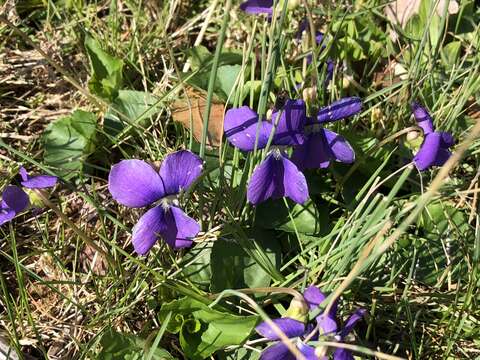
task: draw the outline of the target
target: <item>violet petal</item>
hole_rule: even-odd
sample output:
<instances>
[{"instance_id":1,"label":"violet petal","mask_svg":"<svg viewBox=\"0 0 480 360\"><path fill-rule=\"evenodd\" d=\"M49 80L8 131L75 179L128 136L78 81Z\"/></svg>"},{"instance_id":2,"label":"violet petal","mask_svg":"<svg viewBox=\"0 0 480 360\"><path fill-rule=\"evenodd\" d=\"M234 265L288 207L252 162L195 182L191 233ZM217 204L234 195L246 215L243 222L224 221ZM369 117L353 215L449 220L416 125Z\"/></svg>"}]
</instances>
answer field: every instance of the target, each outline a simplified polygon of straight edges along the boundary
<instances>
[{"instance_id":1,"label":"violet petal","mask_svg":"<svg viewBox=\"0 0 480 360\"><path fill-rule=\"evenodd\" d=\"M162 235L162 236L169 246L175 249L190 247L193 242L193 238L200 232L200 225L195 220L184 213L179 207L171 206L166 212L166 228Z\"/></svg>"},{"instance_id":2,"label":"violet petal","mask_svg":"<svg viewBox=\"0 0 480 360\"><path fill-rule=\"evenodd\" d=\"M324 168L328 167L333 156L333 155L325 137L323 130L322 131L310 134L311 135L306 136L304 143L296 147L295 148L292 154L291 160L300 170L311 169Z\"/></svg>"},{"instance_id":3,"label":"violet petal","mask_svg":"<svg viewBox=\"0 0 480 360\"><path fill-rule=\"evenodd\" d=\"M329 148L334 159L340 162L347 163L353 163L355 160L355 153L353 149L346 139L342 136L332 131L325 129L323 129L324 134Z\"/></svg>"},{"instance_id":4,"label":"violet petal","mask_svg":"<svg viewBox=\"0 0 480 360\"><path fill-rule=\"evenodd\" d=\"M326 357L321 357L323 358L318 357L315 353L315 348L312 346L305 344L302 342L297 342L297 347L302 354L304 356L306 360L328 360L328 358Z\"/></svg>"},{"instance_id":5,"label":"violet petal","mask_svg":"<svg viewBox=\"0 0 480 360\"><path fill-rule=\"evenodd\" d=\"M306 115L306 103L302 100L287 100L284 106L281 110L275 111L272 115L272 123L276 125L275 132L272 143L276 145L297 145L304 142L303 130L307 120Z\"/></svg>"},{"instance_id":6,"label":"violet petal","mask_svg":"<svg viewBox=\"0 0 480 360\"><path fill-rule=\"evenodd\" d=\"M273 11L272 6L273 8L273 0L247 0L240 5L240 9L244 11L249 14L254 14L254 15L263 13L271 15Z\"/></svg>"},{"instance_id":7,"label":"violet petal","mask_svg":"<svg viewBox=\"0 0 480 360\"><path fill-rule=\"evenodd\" d=\"M14 210L7 207L3 208L4 207L0 207L0 226L10 221L16 216L16 212Z\"/></svg>"},{"instance_id":8,"label":"violet petal","mask_svg":"<svg viewBox=\"0 0 480 360\"><path fill-rule=\"evenodd\" d=\"M29 198L27 194L20 188L13 185L8 185L5 189L2 194L2 200L0 204L0 225L10 221L19 213L25 210L29 205Z\"/></svg>"},{"instance_id":9,"label":"violet petal","mask_svg":"<svg viewBox=\"0 0 480 360\"><path fill-rule=\"evenodd\" d=\"M343 119L350 116L354 115L360 112L362 108L362 100L358 97L349 97L338 100L327 106L320 109L317 115L317 121L321 123L328 122L332 122Z\"/></svg>"},{"instance_id":10,"label":"violet petal","mask_svg":"<svg viewBox=\"0 0 480 360\"><path fill-rule=\"evenodd\" d=\"M418 103L414 101L411 105L411 109L419 127L423 129L425 135L431 133L435 131L433 123L433 121L427 110Z\"/></svg>"},{"instance_id":11,"label":"violet petal","mask_svg":"<svg viewBox=\"0 0 480 360\"><path fill-rule=\"evenodd\" d=\"M24 167L20 167L19 172L22 179L21 183L24 187L32 189L40 189L54 187L57 182L58 178L55 176L45 175L41 175L30 177Z\"/></svg>"},{"instance_id":12,"label":"violet petal","mask_svg":"<svg viewBox=\"0 0 480 360\"><path fill-rule=\"evenodd\" d=\"M234 146L243 151L253 151L254 149L256 139L258 136L257 149L262 149L267 145L273 126L270 122L264 121L259 122L257 113L252 110L247 106L241 106L243 107L228 110L225 116L224 125L225 134L229 142Z\"/></svg>"},{"instance_id":13,"label":"violet petal","mask_svg":"<svg viewBox=\"0 0 480 360\"><path fill-rule=\"evenodd\" d=\"M422 144L419 150L415 156L414 155L413 161L418 170L423 171L427 169L432 166L441 166L447 161L451 154L449 150L442 146L444 142L442 135L443 134L438 132L434 132L426 135Z\"/></svg>"},{"instance_id":14,"label":"violet petal","mask_svg":"<svg viewBox=\"0 0 480 360\"><path fill-rule=\"evenodd\" d=\"M447 132L439 132L441 136L441 146L445 148L448 148L454 145L455 143L455 141L451 133Z\"/></svg>"},{"instance_id":15,"label":"violet petal","mask_svg":"<svg viewBox=\"0 0 480 360\"><path fill-rule=\"evenodd\" d=\"M338 327L335 318L336 318L337 308L337 300L333 305L326 317L323 313L316 317L317 323L321 329L321 334L328 334L335 333L338 329ZM309 309L312 310L316 309L327 298L318 288L314 286L310 286L304 291L303 295L309 306Z\"/></svg>"},{"instance_id":16,"label":"violet petal","mask_svg":"<svg viewBox=\"0 0 480 360\"><path fill-rule=\"evenodd\" d=\"M131 159L133 160L123 160L112 167L109 176L109 181L108 186L113 198L120 203L129 207L143 207L151 204L163 197L165 193L162 180L157 172L146 162L139 160Z\"/></svg>"},{"instance_id":17,"label":"violet petal","mask_svg":"<svg viewBox=\"0 0 480 360\"><path fill-rule=\"evenodd\" d=\"M278 342L268 347L264 350L262 352L260 356L259 360L296 360L295 356L291 353L287 346L285 345L281 342Z\"/></svg>"},{"instance_id":18,"label":"violet petal","mask_svg":"<svg viewBox=\"0 0 480 360\"><path fill-rule=\"evenodd\" d=\"M17 213L24 211L28 207L29 203L29 198L27 194L19 187L12 185L8 185L5 189L2 194L2 208L7 208L11 209Z\"/></svg>"},{"instance_id":19,"label":"violet petal","mask_svg":"<svg viewBox=\"0 0 480 360\"><path fill-rule=\"evenodd\" d=\"M164 187L165 195L177 194L182 190L187 190L200 175L202 171L203 165L202 159L192 152L185 150L181 150L167 155L161 165L159 173Z\"/></svg>"},{"instance_id":20,"label":"violet petal","mask_svg":"<svg viewBox=\"0 0 480 360\"><path fill-rule=\"evenodd\" d=\"M27 181L28 179L28 174L26 170L22 165L19 169L19 173L22 179L22 181Z\"/></svg>"},{"instance_id":21,"label":"violet petal","mask_svg":"<svg viewBox=\"0 0 480 360\"><path fill-rule=\"evenodd\" d=\"M132 242L136 252L141 255L146 254L153 246L160 237L164 239L171 248L181 248L191 246L192 242L192 238L198 234L200 227L196 221L188 216L180 209L173 206L166 208L160 206L156 206L145 213L134 227L132 237Z\"/></svg>"},{"instance_id":22,"label":"violet petal","mask_svg":"<svg viewBox=\"0 0 480 360\"><path fill-rule=\"evenodd\" d=\"M363 318L366 314L367 313L366 309L360 308L359 308L352 314L349 317L346 321L344 326L339 335L340 335L341 339L344 339L353 329L357 322Z\"/></svg>"},{"instance_id":23,"label":"violet petal","mask_svg":"<svg viewBox=\"0 0 480 360\"><path fill-rule=\"evenodd\" d=\"M261 164L256 167L249 182L247 192L247 197L248 201L255 205L270 198L275 199L283 197L288 197L298 203L304 203L308 198L308 189L305 177L291 161L282 155L278 156L271 153Z\"/></svg>"},{"instance_id":24,"label":"violet petal","mask_svg":"<svg viewBox=\"0 0 480 360\"><path fill-rule=\"evenodd\" d=\"M308 305L310 310L313 310L317 308L326 298L325 294L322 293L319 288L313 285L312 285L307 288L303 291L303 296Z\"/></svg>"},{"instance_id":25,"label":"violet petal","mask_svg":"<svg viewBox=\"0 0 480 360\"><path fill-rule=\"evenodd\" d=\"M291 318L279 318L272 320L282 331L288 338L291 338L303 335L305 332L305 325L304 323ZM262 336L270 340L279 340L280 338L274 330L266 322L262 322L255 328L258 333Z\"/></svg>"},{"instance_id":26,"label":"violet petal","mask_svg":"<svg viewBox=\"0 0 480 360\"><path fill-rule=\"evenodd\" d=\"M132 241L135 251L140 255L145 255L153 246L162 234L166 232L167 224L165 209L161 206L156 206L145 213L133 228L132 233Z\"/></svg>"}]
</instances>

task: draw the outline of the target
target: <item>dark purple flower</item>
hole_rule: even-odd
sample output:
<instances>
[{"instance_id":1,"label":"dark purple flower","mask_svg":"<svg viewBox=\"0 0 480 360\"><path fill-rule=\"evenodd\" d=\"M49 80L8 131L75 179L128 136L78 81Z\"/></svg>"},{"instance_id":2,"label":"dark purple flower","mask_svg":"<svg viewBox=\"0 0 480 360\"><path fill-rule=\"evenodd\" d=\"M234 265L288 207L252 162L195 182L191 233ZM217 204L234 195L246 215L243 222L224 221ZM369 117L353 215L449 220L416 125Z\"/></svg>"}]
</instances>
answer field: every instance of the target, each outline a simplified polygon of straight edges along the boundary
<instances>
[{"instance_id":1,"label":"dark purple flower","mask_svg":"<svg viewBox=\"0 0 480 360\"><path fill-rule=\"evenodd\" d=\"M255 15L262 14L267 14L271 16L273 11L272 6L273 8L273 0L247 0L240 5L240 9L246 12L246 13Z\"/></svg>"},{"instance_id":2,"label":"dark purple flower","mask_svg":"<svg viewBox=\"0 0 480 360\"><path fill-rule=\"evenodd\" d=\"M200 226L196 221L185 214L178 206L177 195L181 192L189 188L202 172L203 162L197 155L185 150L167 155L161 165L159 172L147 163L140 160L124 160L114 165L109 173L109 190L113 198L123 205L134 208L156 205L143 215L133 229L132 241L135 251L141 255L145 255L153 246L160 235L172 248L184 248L192 245L192 240L200 230Z\"/></svg>"},{"instance_id":3,"label":"dark purple flower","mask_svg":"<svg viewBox=\"0 0 480 360\"><path fill-rule=\"evenodd\" d=\"M225 116L224 129L228 141L233 145L243 151L253 151L256 144L258 150L266 147L271 136L271 145L270 152L262 163L256 167L248 184L247 195L248 201L255 205L270 198L288 197L298 203L304 203L308 198L308 190L305 177L289 159L282 147L301 144L305 140L302 132L305 125L306 115L306 106L302 100L287 100L283 108L273 113L271 121L260 120L257 113L246 106L228 110Z\"/></svg>"},{"instance_id":4,"label":"dark purple flower","mask_svg":"<svg viewBox=\"0 0 480 360\"><path fill-rule=\"evenodd\" d=\"M352 330L355 324L366 314L366 310L362 309L356 310L347 320L343 328L339 330L336 322L337 304L336 302L327 315L323 314L318 315L315 320L321 332L311 340L318 340L318 335L331 338L335 341L344 341L347 336ZM286 318L274 319L273 321L282 331L289 338L298 338L294 344L307 360L326 360L328 357L320 357L315 354L315 348L305 343L303 339L313 330L313 326L288 317ZM269 340L277 342L264 349L259 360L295 360L294 356L280 340L278 336L266 322L263 322L256 327L256 331L261 335ZM311 286L304 290L303 296L309 307L310 311L317 309L320 304L327 298L316 286ZM338 348L334 353L334 360L344 360L349 359L353 356L350 351Z\"/></svg>"},{"instance_id":5,"label":"dark purple flower","mask_svg":"<svg viewBox=\"0 0 480 360\"><path fill-rule=\"evenodd\" d=\"M442 166L448 159L451 155L449 148L454 145L455 142L452 135L447 132L441 132L435 131L432 119L426 109L414 101L411 106L413 113L418 125L423 129L424 135L424 140L419 150L413 159L413 161L418 170L422 171L426 170L432 166Z\"/></svg>"},{"instance_id":6,"label":"dark purple flower","mask_svg":"<svg viewBox=\"0 0 480 360\"><path fill-rule=\"evenodd\" d=\"M307 120L305 132L306 133L304 142L300 145L296 147L292 155L292 161L300 170L309 169L324 168L328 167L331 161L337 161L347 163L353 163L355 160L355 154L353 149L344 137L322 127L322 123L337 121L353 115L361 111L362 105L361 99L357 97L351 97L339 100L328 106L320 109L316 119L309 118Z\"/></svg>"},{"instance_id":7,"label":"dark purple flower","mask_svg":"<svg viewBox=\"0 0 480 360\"><path fill-rule=\"evenodd\" d=\"M14 185L8 185L3 192L0 207L0 226L10 221L19 213L27 209L30 204L29 197L27 193L19 187ZM57 177L44 175L30 177L24 167L20 167L19 172L22 179L21 184L23 186L30 189L40 189L52 187L57 183Z\"/></svg>"}]
</instances>

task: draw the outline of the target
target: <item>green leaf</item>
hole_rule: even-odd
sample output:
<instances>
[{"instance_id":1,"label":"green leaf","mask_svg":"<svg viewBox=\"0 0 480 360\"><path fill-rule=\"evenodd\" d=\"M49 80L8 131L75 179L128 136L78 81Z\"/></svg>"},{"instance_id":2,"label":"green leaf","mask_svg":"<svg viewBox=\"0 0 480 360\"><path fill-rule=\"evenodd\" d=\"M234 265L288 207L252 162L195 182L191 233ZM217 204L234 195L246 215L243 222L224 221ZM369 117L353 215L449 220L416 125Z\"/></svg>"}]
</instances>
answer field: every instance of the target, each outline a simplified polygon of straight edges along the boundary
<instances>
[{"instance_id":1,"label":"green leaf","mask_svg":"<svg viewBox=\"0 0 480 360\"><path fill-rule=\"evenodd\" d=\"M234 351L226 353L219 353L218 355L219 359L224 360L258 360L260 356L261 353L257 351L251 349L247 349L242 347L242 348L235 349Z\"/></svg>"},{"instance_id":2,"label":"green leaf","mask_svg":"<svg viewBox=\"0 0 480 360\"><path fill-rule=\"evenodd\" d=\"M432 17L429 28L430 40L431 45L432 49L435 49L442 36L443 22L441 16L434 14Z\"/></svg>"},{"instance_id":3,"label":"green leaf","mask_svg":"<svg viewBox=\"0 0 480 360\"><path fill-rule=\"evenodd\" d=\"M215 95L225 101L226 101L233 88L236 79L241 70L242 57L241 53L231 52L223 52L220 56L219 65L214 90ZM198 72L192 76L188 75L188 83L200 89L207 90L213 60L213 56L208 49L203 46L198 46L186 51L192 70Z\"/></svg>"},{"instance_id":4,"label":"green leaf","mask_svg":"<svg viewBox=\"0 0 480 360\"><path fill-rule=\"evenodd\" d=\"M295 204L289 203L289 210L282 199L278 200L265 202L257 207L256 222L259 227L282 230L288 232L297 232L309 235L319 234L320 230L320 215L316 204L310 199L304 204Z\"/></svg>"},{"instance_id":5,"label":"green leaf","mask_svg":"<svg viewBox=\"0 0 480 360\"><path fill-rule=\"evenodd\" d=\"M213 56L210 52L205 46L200 45L193 48L187 50L186 53L188 57L188 61L190 62L192 70L198 70L205 66L207 62L212 60Z\"/></svg>"},{"instance_id":6,"label":"green leaf","mask_svg":"<svg viewBox=\"0 0 480 360\"><path fill-rule=\"evenodd\" d=\"M100 342L102 349L95 359L102 360L144 360L150 350L146 345L146 341L138 337L131 335L121 334L109 329L101 337ZM153 353L152 360L174 360L175 358L166 350L162 348L157 348Z\"/></svg>"},{"instance_id":7,"label":"green leaf","mask_svg":"<svg viewBox=\"0 0 480 360\"><path fill-rule=\"evenodd\" d=\"M445 64L450 67L452 67L456 63L460 53L461 46L461 42L459 41L454 41L444 46L441 52L442 59Z\"/></svg>"},{"instance_id":8,"label":"green leaf","mask_svg":"<svg viewBox=\"0 0 480 360\"><path fill-rule=\"evenodd\" d=\"M163 305L159 313L160 322L164 319L169 312L182 315L186 320L184 321L180 331L180 343L184 352L188 359L204 359L220 349L233 345L238 345L246 341L258 321L258 316L239 316L215 310L200 302L191 298L182 298Z\"/></svg>"},{"instance_id":9,"label":"green leaf","mask_svg":"<svg viewBox=\"0 0 480 360\"><path fill-rule=\"evenodd\" d=\"M212 251L210 260L212 272L210 291L215 292L219 292L225 289L254 288L259 287L266 287L270 285L271 277L238 243L233 240L218 239L214 244ZM278 266L281 254L281 250L277 241L274 237L274 232L260 229L256 229L255 233L251 231L257 240L264 250L264 252L272 264Z\"/></svg>"},{"instance_id":10,"label":"green leaf","mask_svg":"<svg viewBox=\"0 0 480 360\"><path fill-rule=\"evenodd\" d=\"M112 101L118 95L118 90L122 87L123 81L123 61L109 54L102 49L98 41L89 36L86 36L84 44L90 61L92 73L88 85L91 92L99 96Z\"/></svg>"},{"instance_id":11,"label":"green leaf","mask_svg":"<svg viewBox=\"0 0 480 360\"><path fill-rule=\"evenodd\" d=\"M94 143L96 131L96 124L97 120L94 114L76 109L71 116L62 118L50 124L46 129L43 135L44 149L44 162L49 165L55 167L58 171L59 175L66 178L70 178L79 173L83 168L83 164L86 158L94 151L95 147Z\"/></svg>"},{"instance_id":12,"label":"green leaf","mask_svg":"<svg viewBox=\"0 0 480 360\"><path fill-rule=\"evenodd\" d=\"M250 80L243 85L242 89L241 104L248 97L246 96L250 96L252 88L253 88L253 95L254 101L258 99L260 95L262 84L261 80L254 80L253 82ZM301 83L302 80L297 81Z\"/></svg>"},{"instance_id":13,"label":"green leaf","mask_svg":"<svg viewBox=\"0 0 480 360\"><path fill-rule=\"evenodd\" d=\"M210 262L213 243L209 242L197 243L183 258L182 262L179 266L183 269L182 272L188 280L198 287L207 290L210 284L212 274L211 269Z\"/></svg>"},{"instance_id":14,"label":"green leaf","mask_svg":"<svg viewBox=\"0 0 480 360\"><path fill-rule=\"evenodd\" d=\"M241 70L241 65L225 65L218 68L217 75L217 81L216 86L218 93L223 93L223 98L226 100L229 96L235 84L236 79Z\"/></svg>"},{"instance_id":15,"label":"green leaf","mask_svg":"<svg viewBox=\"0 0 480 360\"><path fill-rule=\"evenodd\" d=\"M186 54L191 65L192 70L199 70L210 73L210 69L214 58L213 54L203 45L199 45L186 51ZM241 64L243 57L241 52L227 51L221 53L219 66L228 65Z\"/></svg>"},{"instance_id":16,"label":"green leaf","mask_svg":"<svg viewBox=\"0 0 480 360\"><path fill-rule=\"evenodd\" d=\"M147 126L152 116L158 113L159 109L156 105L158 102L157 98L151 93L132 90L120 90L118 94L105 115L104 128L107 133L114 136L119 133L130 124L138 124L142 126Z\"/></svg>"}]
</instances>

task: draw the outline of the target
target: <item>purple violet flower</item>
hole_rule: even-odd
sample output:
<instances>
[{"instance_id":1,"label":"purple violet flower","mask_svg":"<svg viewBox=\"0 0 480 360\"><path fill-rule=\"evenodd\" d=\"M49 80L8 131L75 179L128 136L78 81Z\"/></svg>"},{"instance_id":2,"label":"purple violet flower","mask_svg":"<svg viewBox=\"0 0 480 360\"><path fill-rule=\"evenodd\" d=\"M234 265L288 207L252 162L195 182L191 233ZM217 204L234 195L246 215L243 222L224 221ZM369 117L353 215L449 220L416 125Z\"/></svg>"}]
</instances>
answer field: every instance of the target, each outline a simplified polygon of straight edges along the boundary
<instances>
[{"instance_id":1,"label":"purple violet flower","mask_svg":"<svg viewBox=\"0 0 480 360\"><path fill-rule=\"evenodd\" d=\"M324 168L328 167L331 161L337 161L347 163L353 163L355 160L355 154L353 149L346 139L340 135L333 132L322 127L322 123L334 122L361 112L362 102L360 98L356 97L349 97L337 101L328 106L320 109L317 115L317 119L308 118L306 124L305 134L305 139L303 143L295 148L292 155L292 161L300 170L309 169Z\"/></svg>"},{"instance_id":2,"label":"purple violet flower","mask_svg":"<svg viewBox=\"0 0 480 360\"><path fill-rule=\"evenodd\" d=\"M27 209L30 204L29 196L24 190L17 186L13 185L8 185L2 193L2 199L0 203L0 226L12 220L17 214L22 212ZM58 179L54 176L42 175L30 177L24 167L20 167L19 172L22 179L21 184L23 186L30 189L42 189L52 187L55 185Z\"/></svg>"},{"instance_id":3,"label":"purple violet flower","mask_svg":"<svg viewBox=\"0 0 480 360\"><path fill-rule=\"evenodd\" d=\"M262 149L266 147L270 136L272 136L270 151L264 161L256 167L249 182L247 192L247 198L249 202L255 205L270 198L274 199L284 197L288 197L298 203L303 203L309 198L308 189L305 177L289 159L283 148L287 146L297 145L303 143L304 138L302 133L306 118L306 107L303 100L287 100L283 108L272 114L272 121L259 120L258 114L247 106L228 110L225 116L224 129L227 138L230 143L241 150L249 152L254 150L256 141L257 149Z\"/></svg>"},{"instance_id":4,"label":"purple violet flower","mask_svg":"<svg viewBox=\"0 0 480 360\"><path fill-rule=\"evenodd\" d=\"M366 313L366 309L357 309L347 320L343 328L339 330L336 322L337 306L336 302L327 315L321 313L315 319L320 331L312 340L318 340L319 336L333 338L334 341L339 341L343 342L354 327L357 322L364 317ZM295 319L286 317L272 320L282 331L289 338L298 338L295 345L307 360L326 360L328 357L321 357L315 354L315 347L306 344L303 340L315 327L311 324L306 324ZM263 350L259 360L295 360L294 356L283 343L279 341L280 339L270 326L266 322L262 322L256 328L257 333L269 340L276 342ZM317 309L320 304L327 298L316 286L309 286L303 293L304 298L308 305L310 311ZM348 360L353 359L351 352L345 349L337 348L333 355L334 360Z\"/></svg>"},{"instance_id":5,"label":"purple violet flower","mask_svg":"<svg viewBox=\"0 0 480 360\"><path fill-rule=\"evenodd\" d=\"M273 0L247 0L240 5L240 9L244 11L249 14L255 15L262 14L267 14L271 16L273 12Z\"/></svg>"},{"instance_id":6,"label":"purple violet flower","mask_svg":"<svg viewBox=\"0 0 480 360\"><path fill-rule=\"evenodd\" d=\"M109 190L115 200L128 207L137 208L156 204L142 216L133 228L132 241L135 250L139 255L144 255L153 247L159 236L165 240L170 247L177 249L191 246L194 238L200 230L200 226L196 221L185 214L178 206L177 194L188 189L201 174L203 165L201 158L189 151L184 150L172 153L166 156L158 172L146 162L141 160L123 160L113 166L109 175Z\"/></svg>"},{"instance_id":7,"label":"purple violet flower","mask_svg":"<svg viewBox=\"0 0 480 360\"><path fill-rule=\"evenodd\" d=\"M414 101L411 106L413 113L419 127L423 128L424 138L422 145L414 157L413 161L418 170L422 171L426 170L432 166L442 166L448 159L451 155L449 148L455 144L455 140L451 134L447 132L437 132L434 127L432 119L427 110L419 104Z\"/></svg>"}]
</instances>

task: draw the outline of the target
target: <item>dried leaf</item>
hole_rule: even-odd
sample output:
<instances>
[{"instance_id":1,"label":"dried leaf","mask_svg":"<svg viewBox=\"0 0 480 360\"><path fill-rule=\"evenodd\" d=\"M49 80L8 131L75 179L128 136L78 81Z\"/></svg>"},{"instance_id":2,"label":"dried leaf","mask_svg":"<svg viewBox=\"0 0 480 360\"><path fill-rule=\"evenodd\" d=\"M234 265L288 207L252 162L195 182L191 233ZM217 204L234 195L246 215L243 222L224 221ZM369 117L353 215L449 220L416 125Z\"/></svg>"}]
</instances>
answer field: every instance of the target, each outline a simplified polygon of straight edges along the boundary
<instances>
[{"instance_id":1,"label":"dried leaf","mask_svg":"<svg viewBox=\"0 0 480 360\"><path fill-rule=\"evenodd\" d=\"M193 135L196 140L200 142L202 137L203 127L203 119L204 113L207 103L206 98L197 92L190 90L187 93L188 98L183 98L174 102L171 108L173 120L182 124L185 128L190 130L190 119L192 119L193 127ZM223 103L216 101L212 103L208 125L207 145L211 147L218 147L221 143L223 132L223 122L225 107Z\"/></svg>"}]
</instances>

